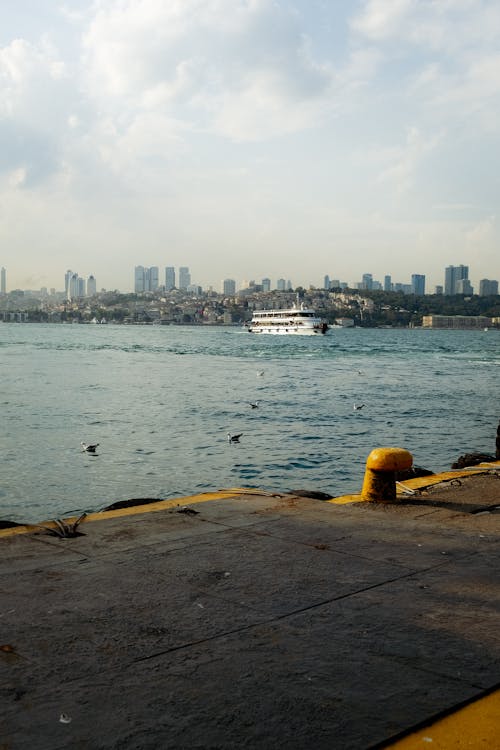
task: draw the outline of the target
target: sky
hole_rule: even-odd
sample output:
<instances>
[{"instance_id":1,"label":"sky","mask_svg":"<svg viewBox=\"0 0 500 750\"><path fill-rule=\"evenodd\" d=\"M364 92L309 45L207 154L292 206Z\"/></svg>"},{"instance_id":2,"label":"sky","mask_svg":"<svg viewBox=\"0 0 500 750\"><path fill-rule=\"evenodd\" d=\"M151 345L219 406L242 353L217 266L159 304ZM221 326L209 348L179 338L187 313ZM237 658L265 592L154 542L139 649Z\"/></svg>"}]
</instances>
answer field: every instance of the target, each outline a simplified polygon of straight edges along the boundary
<instances>
[{"instance_id":1,"label":"sky","mask_svg":"<svg viewBox=\"0 0 500 750\"><path fill-rule=\"evenodd\" d=\"M221 280L289 279L294 286L322 286L325 275L353 284L366 272L380 281L388 273L394 282L408 283L412 273L426 274L427 292L444 283L445 266L466 264L476 292L481 278L500 279L500 3L496 0L67 0L5 0L0 5L0 265L7 269L7 289L63 288L66 270L96 277L98 288L132 291L135 265L159 266L161 282L164 266L189 266L193 283L220 290Z\"/></svg>"}]
</instances>

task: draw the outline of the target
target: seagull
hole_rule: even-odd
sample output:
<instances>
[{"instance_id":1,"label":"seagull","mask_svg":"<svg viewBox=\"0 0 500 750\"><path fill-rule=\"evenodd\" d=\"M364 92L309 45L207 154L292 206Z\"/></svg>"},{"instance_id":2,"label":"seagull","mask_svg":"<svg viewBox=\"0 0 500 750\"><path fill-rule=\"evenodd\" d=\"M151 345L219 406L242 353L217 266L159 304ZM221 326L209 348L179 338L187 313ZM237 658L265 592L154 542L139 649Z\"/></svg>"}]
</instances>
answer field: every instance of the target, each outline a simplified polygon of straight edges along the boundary
<instances>
[{"instance_id":1,"label":"seagull","mask_svg":"<svg viewBox=\"0 0 500 750\"><path fill-rule=\"evenodd\" d=\"M264 374L264 370L260 370L256 372L257 376L262 377Z\"/></svg>"},{"instance_id":2,"label":"seagull","mask_svg":"<svg viewBox=\"0 0 500 750\"><path fill-rule=\"evenodd\" d=\"M83 442L81 442L82 450L83 452L92 453L94 454L96 451L97 446L98 448L99 443L95 444L87 444Z\"/></svg>"},{"instance_id":3,"label":"seagull","mask_svg":"<svg viewBox=\"0 0 500 750\"><path fill-rule=\"evenodd\" d=\"M233 443L239 443L239 440L241 436L243 433L236 434L232 435L231 433L227 433L227 436L228 442Z\"/></svg>"},{"instance_id":4,"label":"seagull","mask_svg":"<svg viewBox=\"0 0 500 750\"><path fill-rule=\"evenodd\" d=\"M362 410L361 409L366 405L362 404L356 404L355 402L353 407L354 411Z\"/></svg>"},{"instance_id":5,"label":"seagull","mask_svg":"<svg viewBox=\"0 0 500 750\"><path fill-rule=\"evenodd\" d=\"M256 402L248 402L249 406L253 409L259 408L258 407L258 401L254 401Z\"/></svg>"}]
</instances>

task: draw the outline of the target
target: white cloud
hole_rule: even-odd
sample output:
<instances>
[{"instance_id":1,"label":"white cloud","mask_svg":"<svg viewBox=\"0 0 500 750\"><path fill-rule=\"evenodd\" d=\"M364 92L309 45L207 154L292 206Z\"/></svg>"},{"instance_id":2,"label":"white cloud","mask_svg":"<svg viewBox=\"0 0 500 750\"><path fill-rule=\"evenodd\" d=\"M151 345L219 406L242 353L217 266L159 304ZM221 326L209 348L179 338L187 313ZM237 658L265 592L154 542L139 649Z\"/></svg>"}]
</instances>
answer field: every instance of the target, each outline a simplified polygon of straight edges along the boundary
<instances>
[{"instance_id":1,"label":"white cloud","mask_svg":"<svg viewBox=\"0 0 500 750\"><path fill-rule=\"evenodd\" d=\"M424 137L417 127L413 126L408 129L404 145L378 151L373 155L373 159L386 163L379 172L378 183L386 183L399 194L403 193L411 189L414 185L417 173L422 163L439 144L443 136L442 134L437 134L430 137Z\"/></svg>"},{"instance_id":2,"label":"white cloud","mask_svg":"<svg viewBox=\"0 0 500 750\"><path fill-rule=\"evenodd\" d=\"M109 2L100 4L84 40L84 57L88 93L108 112L116 110L160 108L166 115L175 107L180 119L184 118L190 125L240 140L255 140L311 126L322 109L332 81L332 72L311 59L294 14L285 7L262 0L247 2L228 0L186 0L166 3L155 0L144 0L140 3Z\"/></svg>"}]
</instances>

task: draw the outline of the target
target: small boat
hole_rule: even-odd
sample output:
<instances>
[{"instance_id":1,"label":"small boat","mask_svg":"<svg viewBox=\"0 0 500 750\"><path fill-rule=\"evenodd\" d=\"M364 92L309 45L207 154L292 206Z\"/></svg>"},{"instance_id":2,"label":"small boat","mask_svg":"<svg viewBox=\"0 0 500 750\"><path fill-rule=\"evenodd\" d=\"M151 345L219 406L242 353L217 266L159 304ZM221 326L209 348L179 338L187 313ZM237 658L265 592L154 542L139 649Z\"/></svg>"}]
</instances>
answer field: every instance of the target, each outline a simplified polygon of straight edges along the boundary
<instances>
[{"instance_id":1,"label":"small boat","mask_svg":"<svg viewBox=\"0 0 500 750\"><path fill-rule=\"evenodd\" d=\"M294 305L292 308L279 310L274 309L266 310L258 310L254 311L251 321L245 325L247 329L250 333L262 333L276 335L310 335L325 334L329 329L328 324L318 316L314 310L303 306Z\"/></svg>"}]
</instances>

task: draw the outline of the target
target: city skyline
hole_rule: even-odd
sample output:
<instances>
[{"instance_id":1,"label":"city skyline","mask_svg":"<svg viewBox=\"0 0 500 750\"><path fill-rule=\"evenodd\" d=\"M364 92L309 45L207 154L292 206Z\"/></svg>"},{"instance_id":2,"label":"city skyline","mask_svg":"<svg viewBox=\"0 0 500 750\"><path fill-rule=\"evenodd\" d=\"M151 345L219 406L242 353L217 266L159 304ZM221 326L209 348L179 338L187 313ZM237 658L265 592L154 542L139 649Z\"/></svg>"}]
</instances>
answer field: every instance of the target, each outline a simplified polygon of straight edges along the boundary
<instances>
[{"instance_id":1,"label":"city skyline","mask_svg":"<svg viewBox=\"0 0 500 750\"><path fill-rule=\"evenodd\" d=\"M222 279L290 278L295 285L318 286L325 275L351 283L368 273L381 280L388 272L396 282L406 283L414 273L425 274L427 290L444 283L442 269L456 262L474 269L472 284L476 290L481 279L500 277L500 225L497 208L500 96L499 56L500 6L493 0L459 0L455 3L407 0L337 0L185 0L181 3L160 3L155 0L73 0L59 5L49 0L18 0L0 8L0 262L8 271L10 288L53 288L63 267L81 269L82 276L95 275L99 287L131 290L130 270L141 256L146 266L190 267L194 281L217 289Z\"/></svg>"},{"instance_id":2,"label":"city skyline","mask_svg":"<svg viewBox=\"0 0 500 750\"><path fill-rule=\"evenodd\" d=\"M425 274L412 273L409 280L396 280L389 274L384 274L383 280L374 278L372 273L364 273L360 280L349 282L331 277L325 274L321 283L305 286L299 283L293 284L291 280L281 276L273 281L267 276L250 279L237 280L228 276L219 280L218 285L204 284L192 279L190 268L186 266L148 266L136 265L133 270L133 281L130 288L122 289L112 287L106 291L116 290L125 293L133 292L138 293L177 289L195 293L209 291L230 295L253 286L261 286L263 291L284 291L299 287L325 289L347 288L353 290L363 290L400 291L406 294L414 294L422 296L426 294L498 295L499 280L488 277L480 278L474 286L469 278L469 267L462 264L457 266L447 266L443 271L443 282L430 289ZM99 291L96 277L93 273L86 278L68 269L64 275L64 290L59 289L56 285L23 291L63 294L68 298L83 296L91 296ZM8 288L6 267L1 266L0 271L1 280L0 293L4 294L14 289Z\"/></svg>"}]
</instances>

